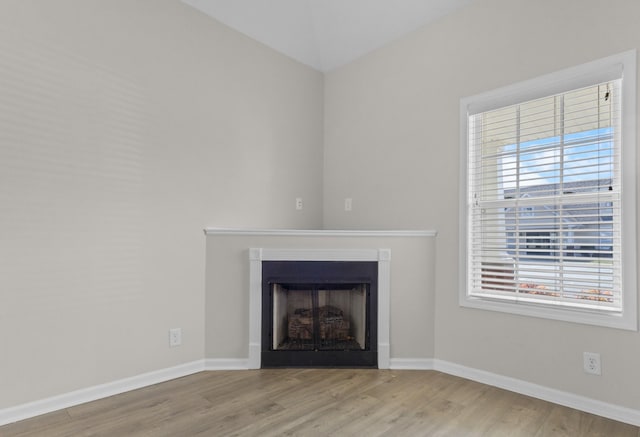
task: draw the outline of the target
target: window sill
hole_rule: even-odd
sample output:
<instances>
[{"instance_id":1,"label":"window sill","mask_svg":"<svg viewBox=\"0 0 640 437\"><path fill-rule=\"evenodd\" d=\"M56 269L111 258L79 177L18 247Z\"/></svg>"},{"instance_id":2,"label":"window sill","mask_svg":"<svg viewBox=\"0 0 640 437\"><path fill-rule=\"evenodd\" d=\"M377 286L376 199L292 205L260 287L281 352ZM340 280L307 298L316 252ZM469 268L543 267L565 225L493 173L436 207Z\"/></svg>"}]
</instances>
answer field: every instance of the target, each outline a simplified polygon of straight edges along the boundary
<instances>
[{"instance_id":1,"label":"window sill","mask_svg":"<svg viewBox=\"0 0 640 437\"><path fill-rule=\"evenodd\" d=\"M596 311L585 308L567 307L544 303L539 303L468 296L463 292L459 302L461 307L478 309L553 320L633 331L637 331L637 322L635 315L616 312L606 313L601 310Z\"/></svg>"}]
</instances>

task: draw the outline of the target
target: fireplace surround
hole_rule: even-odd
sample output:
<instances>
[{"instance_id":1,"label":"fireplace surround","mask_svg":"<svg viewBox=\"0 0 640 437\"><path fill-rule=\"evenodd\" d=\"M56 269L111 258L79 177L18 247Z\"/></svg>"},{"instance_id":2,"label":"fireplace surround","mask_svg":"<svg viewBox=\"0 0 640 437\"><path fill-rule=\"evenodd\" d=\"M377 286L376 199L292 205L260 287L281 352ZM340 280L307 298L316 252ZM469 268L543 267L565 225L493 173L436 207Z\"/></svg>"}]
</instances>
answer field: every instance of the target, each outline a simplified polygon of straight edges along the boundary
<instances>
[{"instance_id":1,"label":"fireplace surround","mask_svg":"<svg viewBox=\"0 0 640 437\"><path fill-rule=\"evenodd\" d=\"M390 267L391 251L387 249L281 249L251 248L249 252L250 264L250 287L249 368L286 366L299 367L389 367L389 321ZM283 320L282 312L285 305L298 319L298 324L289 325L278 321L274 329L274 316ZM278 348L301 348L291 362ZM367 319L375 322L364 328L352 327ZM293 345L282 345L284 337L297 337ZM334 271L323 279L317 277L318 272L327 272L330 266ZM294 267L285 274L278 270L278 266ZM315 302L315 306L300 304L304 301ZM275 305L271 300L274 294L278 295ZM354 273L359 267L364 267L364 272ZM354 313L363 314L360 318ZM345 309L349 314L345 318ZM263 331L272 333L263 335Z\"/></svg>"}]
</instances>

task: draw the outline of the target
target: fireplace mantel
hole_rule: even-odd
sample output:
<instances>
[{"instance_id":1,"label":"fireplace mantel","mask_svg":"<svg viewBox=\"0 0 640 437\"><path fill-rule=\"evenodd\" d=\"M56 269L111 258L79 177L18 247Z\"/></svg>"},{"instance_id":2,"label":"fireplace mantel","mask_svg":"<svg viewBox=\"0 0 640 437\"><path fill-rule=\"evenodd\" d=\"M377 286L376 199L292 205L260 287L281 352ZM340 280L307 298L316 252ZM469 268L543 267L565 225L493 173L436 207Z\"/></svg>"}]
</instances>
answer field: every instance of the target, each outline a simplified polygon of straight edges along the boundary
<instances>
[{"instance_id":1,"label":"fireplace mantel","mask_svg":"<svg viewBox=\"0 0 640 437\"><path fill-rule=\"evenodd\" d=\"M210 227L204 229L205 235L240 235L273 236L326 237L437 237L437 231L431 230L309 230L287 229L255 229L233 228L224 228Z\"/></svg>"},{"instance_id":2,"label":"fireplace mantel","mask_svg":"<svg viewBox=\"0 0 640 437\"><path fill-rule=\"evenodd\" d=\"M208 361L219 368L259 368L261 364L262 261L376 261L378 266L378 368L389 368L403 365L408 360L413 362L433 359L434 302L436 243L437 232L429 230L332 230L260 229L210 227L204 230L207 237L207 264L205 314L206 319L205 346Z\"/></svg>"}]
</instances>

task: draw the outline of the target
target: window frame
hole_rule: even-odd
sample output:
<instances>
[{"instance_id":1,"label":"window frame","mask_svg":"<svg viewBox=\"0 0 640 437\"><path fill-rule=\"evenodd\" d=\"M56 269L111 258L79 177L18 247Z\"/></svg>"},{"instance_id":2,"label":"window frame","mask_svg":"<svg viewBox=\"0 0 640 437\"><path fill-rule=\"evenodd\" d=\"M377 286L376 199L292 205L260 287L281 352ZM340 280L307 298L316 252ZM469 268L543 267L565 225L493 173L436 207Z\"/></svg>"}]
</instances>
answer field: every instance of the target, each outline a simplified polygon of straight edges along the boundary
<instances>
[{"instance_id":1,"label":"window frame","mask_svg":"<svg viewBox=\"0 0 640 437\"><path fill-rule=\"evenodd\" d=\"M459 298L459 306L557 320L636 331L638 330L637 310L636 215L636 72L636 49L625 52L469 97L460 99L460 163ZM541 303L470 295L470 282L468 245L470 237L468 158L469 148L469 116L475 114L577 89L622 77L621 91L622 105L621 135L623 160L621 166L622 188L622 245L621 249L622 265L622 311L616 312L567 306L557 306L550 302Z\"/></svg>"}]
</instances>

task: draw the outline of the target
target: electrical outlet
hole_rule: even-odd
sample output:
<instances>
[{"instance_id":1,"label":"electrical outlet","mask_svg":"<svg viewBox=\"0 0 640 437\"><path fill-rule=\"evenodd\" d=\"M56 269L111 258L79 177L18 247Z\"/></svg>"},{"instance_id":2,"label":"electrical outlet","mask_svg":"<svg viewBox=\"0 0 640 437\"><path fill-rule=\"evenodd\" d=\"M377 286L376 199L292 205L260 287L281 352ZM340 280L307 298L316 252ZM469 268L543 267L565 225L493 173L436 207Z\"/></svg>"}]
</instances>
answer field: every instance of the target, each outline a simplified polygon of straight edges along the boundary
<instances>
[{"instance_id":1,"label":"electrical outlet","mask_svg":"<svg viewBox=\"0 0 640 437\"><path fill-rule=\"evenodd\" d=\"M182 338L181 328L174 328L169 330L169 343L170 347L173 347L181 345L181 336Z\"/></svg>"},{"instance_id":2,"label":"electrical outlet","mask_svg":"<svg viewBox=\"0 0 640 437\"><path fill-rule=\"evenodd\" d=\"M345 198L344 201L344 210L347 211L351 211L352 209L352 198Z\"/></svg>"},{"instance_id":3,"label":"electrical outlet","mask_svg":"<svg viewBox=\"0 0 640 437\"><path fill-rule=\"evenodd\" d=\"M585 352L583 354L583 366L586 373L597 375L601 375L601 362L599 353Z\"/></svg>"},{"instance_id":4,"label":"electrical outlet","mask_svg":"<svg viewBox=\"0 0 640 437\"><path fill-rule=\"evenodd\" d=\"M303 202L302 198L299 197L295 199L295 206L296 210L302 210L303 208Z\"/></svg>"}]
</instances>

